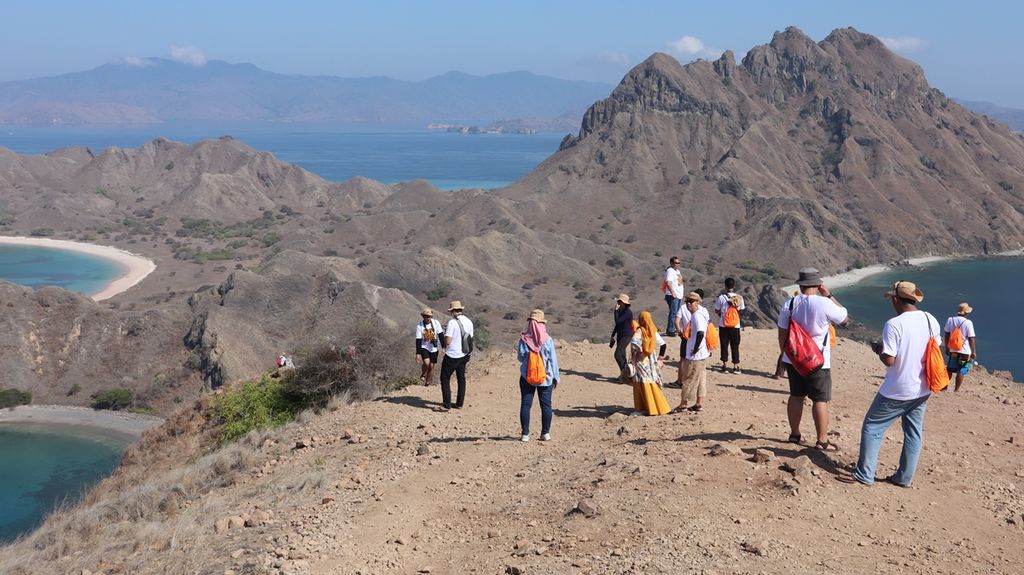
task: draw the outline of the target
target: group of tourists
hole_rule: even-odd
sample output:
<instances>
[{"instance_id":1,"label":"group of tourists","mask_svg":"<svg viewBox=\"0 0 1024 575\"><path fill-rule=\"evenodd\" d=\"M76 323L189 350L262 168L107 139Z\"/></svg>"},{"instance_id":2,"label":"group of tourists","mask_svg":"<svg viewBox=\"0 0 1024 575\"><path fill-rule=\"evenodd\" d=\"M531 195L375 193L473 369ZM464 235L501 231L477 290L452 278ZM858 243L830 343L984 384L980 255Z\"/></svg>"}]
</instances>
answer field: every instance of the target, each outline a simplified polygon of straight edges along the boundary
<instances>
[{"instance_id":1,"label":"group of tourists","mask_svg":"<svg viewBox=\"0 0 1024 575\"><path fill-rule=\"evenodd\" d=\"M715 320L703 305L704 290L685 291L678 258L671 258L662 286L669 313L664 336L657 328L650 310L634 315L628 293L616 296L610 342L618 370L617 382L633 386L634 415L656 416L683 412L700 414L708 397L707 362L715 348L720 346L721 372L741 374L739 354L742 312L746 309L733 278L727 278L712 308ZM954 391L959 391L977 356L975 328L968 316L973 308L963 302L941 331L935 317L917 307L925 296L913 282L899 281L885 294L897 314L883 326L882 340L871 345L886 369L886 376L864 418L857 466L853 473L838 475L840 482L873 484L878 454L885 431L899 418L905 435L897 472L884 479L895 485L909 487L921 452L925 406L936 385L926 356L935 348L946 381L955 376ZM827 453L841 450L829 436L829 404L832 398L831 353L836 335L833 327L847 322L848 312L824 285L821 275L815 268L800 269L796 293L781 306L777 323L781 365L789 382L787 416L790 427L789 443L802 444L801 423L806 400L810 399L815 435L814 447ZM421 382L429 386L440 349L444 350L440 378L443 400L437 411L463 408L466 388L465 371L472 350L473 324L464 314L461 302L453 301L449 307L451 317L444 328L426 308L416 329L416 359L421 365ZM548 333L543 309L532 310L518 341L521 441L530 441L530 411L537 396L542 416L540 440L551 440L552 396L561 376L555 346ZM680 361L675 381L667 384L662 377L667 351L666 337L680 337ZM672 409L662 389L675 386L681 388L680 403ZM450 378L454 372L459 386L455 402L451 401ZM942 361L938 345L946 348L949 360Z\"/></svg>"}]
</instances>

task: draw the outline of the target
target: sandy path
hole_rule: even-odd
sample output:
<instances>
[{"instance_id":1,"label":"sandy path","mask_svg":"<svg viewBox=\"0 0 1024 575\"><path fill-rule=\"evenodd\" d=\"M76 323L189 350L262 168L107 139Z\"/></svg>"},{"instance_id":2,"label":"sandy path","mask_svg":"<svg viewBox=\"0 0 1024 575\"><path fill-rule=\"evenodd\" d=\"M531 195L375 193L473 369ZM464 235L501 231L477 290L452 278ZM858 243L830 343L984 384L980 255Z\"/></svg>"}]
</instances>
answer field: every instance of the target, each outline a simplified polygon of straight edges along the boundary
<instances>
[{"instance_id":1,"label":"sandy path","mask_svg":"<svg viewBox=\"0 0 1024 575\"><path fill-rule=\"evenodd\" d=\"M114 247L45 238L13 237L0 236L0 244L6 245L33 246L58 249L88 254L114 261L122 268L122 274L103 289L90 297L97 301L108 299L138 284L156 268L155 263L151 260Z\"/></svg>"}]
</instances>

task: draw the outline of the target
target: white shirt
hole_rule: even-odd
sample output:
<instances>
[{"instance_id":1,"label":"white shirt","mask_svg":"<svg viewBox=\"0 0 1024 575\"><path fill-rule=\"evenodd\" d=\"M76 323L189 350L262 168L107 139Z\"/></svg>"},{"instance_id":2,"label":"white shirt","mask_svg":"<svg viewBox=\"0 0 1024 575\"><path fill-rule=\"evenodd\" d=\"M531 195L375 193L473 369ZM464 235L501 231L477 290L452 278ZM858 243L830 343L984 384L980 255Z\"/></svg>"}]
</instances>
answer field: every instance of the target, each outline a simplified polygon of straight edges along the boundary
<instances>
[{"instance_id":1,"label":"white shirt","mask_svg":"<svg viewBox=\"0 0 1024 575\"><path fill-rule=\"evenodd\" d=\"M423 349L430 353L438 352L438 346L436 340L425 340L424 337L425 326L422 320L416 324L415 339L422 340L420 346ZM445 334L442 333L442 327L439 321L435 319L431 319L430 322L437 337L441 337Z\"/></svg>"},{"instance_id":2,"label":"white shirt","mask_svg":"<svg viewBox=\"0 0 1024 575\"><path fill-rule=\"evenodd\" d=\"M945 333L951 333L955 328L959 327L963 340L963 346L958 350L948 350L949 352L970 355L971 353L969 338L976 337L973 322L965 317L957 315L948 318L945 325Z\"/></svg>"},{"instance_id":3,"label":"white shirt","mask_svg":"<svg viewBox=\"0 0 1024 575\"><path fill-rule=\"evenodd\" d=\"M445 347L445 355L453 359L463 358L467 355L462 349L462 329L464 327L467 334L474 335L474 326L470 319L464 315L460 315L448 321L444 336L451 338L451 342Z\"/></svg>"},{"instance_id":4,"label":"white shirt","mask_svg":"<svg viewBox=\"0 0 1024 575\"><path fill-rule=\"evenodd\" d=\"M679 335L681 336L686 327L689 323L692 315L689 311L687 307L684 302L676 313L675 318L679 319L680 330Z\"/></svg>"},{"instance_id":5,"label":"white shirt","mask_svg":"<svg viewBox=\"0 0 1024 575\"><path fill-rule=\"evenodd\" d=\"M686 360L702 360L710 357L710 352L707 347L707 331L710 318L707 309L702 306L698 306L697 310L691 314L690 323L690 333L687 339ZM705 332L705 336L703 337L699 348L694 349L697 332Z\"/></svg>"},{"instance_id":6,"label":"white shirt","mask_svg":"<svg viewBox=\"0 0 1024 575\"><path fill-rule=\"evenodd\" d=\"M683 299L685 292L681 272L672 267L668 267L665 272L664 278L666 286L665 288L664 295L670 295L676 299Z\"/></svg>"},{"instance_id":7,"label":"white shirt","mask_svg":"<svg viewBox=\"0 0 1024 575\"><path fill-rule=\"evenodd\" d=\"M931 314L919 310L903 313L887 321L882 330L882 353L896 358L894 364L888 367L879 394L887 398L897 400L913 400L929 394L930 389L923 375L924 369L924 357L929 337L933 337L939 342L939 326L937 321Z\"/></svg>"},{"instance_id":8,"label":"white shirt","mask_svg":"<svg viewBox=\"0 0 1024 575\"><path fill-rule=\"evenodd\" d=\"M777 325L781 329L789 329L791 316L790 307L790 301L793 305L792 318L800 325L817 344L822 351L824 360L823 369L830 369L830 361L831 357L830 346L824 344L829 331L829 324L840 324L846 320L848 313L846 309L840 306L830 299L817 295L808 296L801 294L787 301L782 307ZM783 361L789 365L793 362L783 353Z\"/></svg>"},{"instance_id":9,"label":"white shirt","mask_svg":"<svg viewBox=\"0 0 1024 575\"><path fill-rule=\"evenodd\" d=\"M725 312L727 311L730 305L729 298L738 296L735 292L730 291L719 296L714 305L715 310L719 316L717 324L720 327L724 327ZM741 305L736 309L739 311L745 310L745 302L742 298L740 299ZM742 327L738 323L737 328Z\"/></svg>"}]
</instances>

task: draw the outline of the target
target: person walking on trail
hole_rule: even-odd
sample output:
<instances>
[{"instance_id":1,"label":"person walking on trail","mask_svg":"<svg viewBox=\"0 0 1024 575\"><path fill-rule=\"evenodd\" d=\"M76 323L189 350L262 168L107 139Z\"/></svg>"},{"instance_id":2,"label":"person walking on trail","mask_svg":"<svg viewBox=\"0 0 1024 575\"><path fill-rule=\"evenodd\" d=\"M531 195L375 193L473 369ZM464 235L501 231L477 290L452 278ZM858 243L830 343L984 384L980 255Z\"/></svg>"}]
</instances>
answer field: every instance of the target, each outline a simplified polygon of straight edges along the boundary
<instances>
[{"instance_id":1,"label":"person walking on trail","mask_svg":"<svg viewBox=\"0 0 1024 575\"><path fill-rule=\"evenodd\" d=\"M474 327L472 321L464 315L462 302L455 300L449 305L449 312L452 317L447 324L444 334L445 355L442 361L440 379L442 395L442 405L435 409L439 411L447 411L452 408L459 409L463 408L466 391L466 367L470 359L471 349L467 349L474 335ZM453 372L456 376L458 386L455 404L451 403L451 389L450 382Z\"/></svg>"},{"instance_id":2,"label":"person walking on trail","mask_svg":"<svg viewBox=\"0 0 1024 575\"><path fill-rule=\"evenodd\" d=\"M618 379L620 384L631 383L626 376L625 372L628 361L627 357L629 346L634 334L633 322L634 317L630 307L630 297L626 294L619 294L616 299L613 315L614 319L614 325L609 346L615 349L614 358L618 367Z\"/></svg>"},{"instance_id":3,"label":"person walking on trail","mask_svg":"<svg viewBox=\"0 0 1024 575\"><path fill-rule=\"evenodd\" d=\"M530 312L525 331L521 333L517 348L517 357L521 365L519 384L521 395L520 415L521 431L521 441L526 442L530 440L530 417L534 396L538 397L541 410L541 441L551 441L551 425L553 417L552 402L552 394L560 378L558 360L554 343L547 331L544 311L535 309Z\"/></svg>"},{"instance_id":4,"label":"person walking on trail","mask_svg":"<svg viewBox=\"0 0 1024 575\"><path fill-rule=\"evenodd\" d=\"M421 367L421 373L420 380L423 385L428 386L432 384L432 374L438 358L443 332L440 322L433 318L433 311L429 308L424 308L421 313L421 320L417 325L415 332L415 360Z\"/></svg>"},{"instance_id":5,"label":"person walking on trail","mask_svg":"<svg viewBox=\"0 0 1024 575\"><path fill-rule=\"evenodd\" d=\"M742 296L735 292L735 280L731 277L724 280L725 290L717 299L714 305L714 309L718 317L721 350L720 355L722 365L721 369L724 374L727 369L727 363L731 351L732 359L732 373L736 374L740 373L740 358L739 351L741 332L740 319L740 312L745 311L745 304Z\"/></svg>"},{"instance_id":6,"label":"person walking on trail","mask_svg":"<svg viewBox=\"0 0 1024 575\"><path fill-rule=\"evenodd\" d=\"M847 310L839 304L835 297L823 284L819 271L814 268L807 267L800 270L797 284L800 292L783 305L777 322L779 347L782 352L790 387L790 393L787 405L787 415L791 430L788 442L801 443L800 425L804 408L805 397L812 401L812 416L816 432L816 448L826 451L838 451L839 447L828 439L829 409L832 394L831 367L831 355L828 337L830 324L840 324L846 321L848 314ZM823 362L820 368L806 376L800 374L792 364L792 360L785 353L791 322L797 323L809 336L822 354Z\"/></svg>"},{"instance_id":7,"label":"person walking on trail","mask_svg":"<svg viewBox=\"0 0 1024 575\"><path fill-rule=\"evenodd\" d=\"M650 312L645 310L639 315L637 328L630 342L630 352L633 377L634 414L655 416L669 414L670 408L661 390L661 373L666 345L658 332Z\"/></svg>"},{"instance_id":8,"label":"person walking on trail","mask_svg":"<svg viewBox=\"0 0 1024 575\"><path fill-rule=\"evenodd\" d=\"M688 411L693 412L701 412L707 395L707 386L706 361L710 356L706 338L710 319L708 310L701 305L702 294L696 291L686 294L684 300L690 320L682 335L685 339L686 345L681 361L680 376L682 387L680 404L674 409L673 413Z\"/></svg>"},{"instance_id":9,"label":"person walking on trail","mask_svg":"<svg viewBox=\"0 0 1024 575\"><path fill-rule=\"evenodd\" d=\"M939 344L940 334L938 322L932 315L916 307L925 298L923 293L913 282L901 281L895 283L891 290L886 292L897 315L884 324L881 342L872 343L872 348L887 369L884 379L864 418L861 430L861 441L857 465L853 474L837 476L841 482L871 485L875 481L878 454L886 431L896 419L901 419L904 439L897 471L883 480L901 487L909 487L912 482L922 449L924 419L927 401L932 393L924 373L924 359L930 338Z\"/></svg>"},{"instance_id":10,"label":"person walking on trail","mask_svg":"<svg viewBox=\"0 0 1024 575\"><path fill-rule=\"evenodd\" d=\"M674 323L676 314L680 307L685 293L682 275L679 269L681 265L681 261L678 257L674 256L670 258L670 265L665 269L662 285L663 292L668 309L668 316L666 328L666 335L670 337L677 336Z\"/></svg>"},{"instance_id":11,"label":"person walking on trail","mask_svg":"<svg viewBox=\"0 0 1024 575\"><path fill-rule=\"evenodd\" d=\"M959 391L965 377L977 360L976 335L973 323L967 316L974 310L968 303L964 302L958 305L957 314L948 318L945 323L944 334L944 346L948 353L947 372L951 378L955 372L955 380L954 393Z\"/></svg>"}]
</instances>

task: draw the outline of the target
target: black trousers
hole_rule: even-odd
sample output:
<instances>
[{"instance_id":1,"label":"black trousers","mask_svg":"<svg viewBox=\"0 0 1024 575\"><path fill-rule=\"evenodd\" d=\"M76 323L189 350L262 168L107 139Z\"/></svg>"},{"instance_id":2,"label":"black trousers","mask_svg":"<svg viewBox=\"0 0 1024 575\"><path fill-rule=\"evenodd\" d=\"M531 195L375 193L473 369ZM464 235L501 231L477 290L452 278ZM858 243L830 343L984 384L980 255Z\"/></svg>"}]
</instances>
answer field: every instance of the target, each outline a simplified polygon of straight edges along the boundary
<instances>
[{"instance_id":1,"label":"black trousers","mask_svg":"<svg viewBox=\"0 0 1024 575\"><path fill-rule=\"evenodd\" d=\"M442 360L440 378L440 382L442 394L442 402L444 407L452 407L451 398L451 389L450 382L453 372L456 376L457 382L457 397L454 407L461 408L464 402L466 390L466 367L470 358L469 354L461 358L452 358L446 355Z\"/></svg>"},{"instance_id":2,"label":"black trousers","mask_svg":"<svg viewBox=\"0 0 1024 575\"><path fill-rule=\"evenodd\" d=\"M719 327L720 336L721 360L724 363L728 361L730 349L732 354L732 363L739 364L740 362L739 348L741 336L741 332L739 327Z\"/></svg>"},{"instance_id":3,"label":"black trousers","mask_svg":"<svg viewBox=\"0 0 1024 575\"><path fill-rule=\"evenodd\" d=\"M619 369L620 377L623 372L628 361L627 356L631 340L626 338L618 338L614 354L614 357Z\"/></svg>"}]
</instances>

